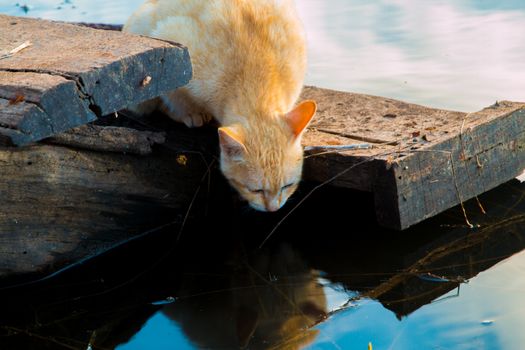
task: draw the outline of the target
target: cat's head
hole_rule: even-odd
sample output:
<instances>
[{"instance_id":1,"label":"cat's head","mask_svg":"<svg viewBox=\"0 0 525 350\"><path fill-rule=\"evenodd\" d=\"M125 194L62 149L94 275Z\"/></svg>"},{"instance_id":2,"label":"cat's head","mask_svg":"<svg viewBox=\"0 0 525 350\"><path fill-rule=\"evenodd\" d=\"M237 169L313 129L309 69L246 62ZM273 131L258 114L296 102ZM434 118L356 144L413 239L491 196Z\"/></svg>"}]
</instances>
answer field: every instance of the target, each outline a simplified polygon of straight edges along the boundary
<instances>
[{"instance_id":1,"label":"cat's head","mask_svg":"<svg viewBox=\"0 0 525 350\"><path fill-rule=\"evenodd\" d=\"M317 105L312 101L304 101L290 112L274 119L262 118L248 125L237 124L219 128L219 136L221 152L221 170L229 182L248 203L253 208L260 211L275 211L283 206L296 189L301 179L303 160L303 151L301 143L301 137L303 132L315 113Z\"/></svg>"}]
</instances>

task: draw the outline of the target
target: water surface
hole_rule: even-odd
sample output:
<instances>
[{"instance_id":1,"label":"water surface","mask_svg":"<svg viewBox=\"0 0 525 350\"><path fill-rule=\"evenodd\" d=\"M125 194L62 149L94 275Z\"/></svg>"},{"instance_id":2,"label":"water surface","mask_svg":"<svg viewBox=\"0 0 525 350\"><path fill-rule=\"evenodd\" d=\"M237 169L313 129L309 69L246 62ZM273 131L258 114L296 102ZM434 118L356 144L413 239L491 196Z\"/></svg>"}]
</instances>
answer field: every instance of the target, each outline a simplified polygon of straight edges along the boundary
<instances>
[{"instance_id":1,"label":"water surface","mask_svg":"<svg viewBox=\"0 0 525 350\"><path fill-rule=\"evenodd\" d=\"M348 91L385 96L436 107L467 111L475 111L492 104L497 100L525 101L525 3L520 1L432 0L427 1L411 0L379 1L355 0L296 0L309 40L310 69L307 78L308 84ZM143 0L31 0L19 2L8 0L0 0L0 11L4 13L60 20L113 23L121 24L141 4Z\"/></svg>"}]
</instances>

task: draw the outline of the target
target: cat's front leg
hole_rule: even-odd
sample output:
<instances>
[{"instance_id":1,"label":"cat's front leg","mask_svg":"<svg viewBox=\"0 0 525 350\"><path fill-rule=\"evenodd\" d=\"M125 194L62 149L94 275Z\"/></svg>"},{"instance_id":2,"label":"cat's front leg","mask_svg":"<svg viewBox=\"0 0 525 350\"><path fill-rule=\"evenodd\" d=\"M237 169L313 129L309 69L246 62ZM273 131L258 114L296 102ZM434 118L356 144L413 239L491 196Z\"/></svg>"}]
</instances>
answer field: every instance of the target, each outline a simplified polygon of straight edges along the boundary
<instances>
[{"instance_id":1,"label":"cat's front leg","mask_svg":"<svg viewBox=\"0 0 525 350\"><path fill-rule=\"evenodd\" d=\"M155 110L159 109L159 107L162 103L162 101L158 98L153 98L155 99L148 100L142 103L136 105L130 106L126 108L131 111L140 116L148 115L152 114Z\"/></svg>"},{"instance_id":2,"label":"cat's front leg","mask_svg":"<svg viewBox=\"0 0 525 350\"><path fill-rule=\"evenodd\" d=\"M161 111L167 115L173 120L184 123L187 126L191 128L196 127L200 127L212 120L212 116L192 99L188 92L181 88L161 97L162 103Z\"/></svg>"}]
</instances>

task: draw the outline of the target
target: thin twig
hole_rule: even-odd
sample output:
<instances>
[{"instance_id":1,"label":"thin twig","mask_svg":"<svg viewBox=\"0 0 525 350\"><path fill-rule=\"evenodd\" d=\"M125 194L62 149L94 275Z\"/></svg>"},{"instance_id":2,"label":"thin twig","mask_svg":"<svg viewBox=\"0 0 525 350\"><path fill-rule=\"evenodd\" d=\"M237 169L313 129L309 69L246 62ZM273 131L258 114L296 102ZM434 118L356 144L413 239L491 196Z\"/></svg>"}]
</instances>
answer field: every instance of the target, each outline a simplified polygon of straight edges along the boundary
<instances>
[{"instance_id":1,"label":"thin twig","mask_svg":"<svg viewBox=\"0 0 525 350\"><path fill-rule=\"evenodd\" d=\"M316 146L309 146L305 147L305 152L312 152L319 151L319 153L315 153L304 156L304 160L305 159L322 155L336 153L340 153L349 151L358 150L372 149L373 145L366 143L359 144L336 145Z\"/></svg>"},{"instance_id":2,"label":"thin twig","mask_svg":"<svg viewBox=\"0 0 525 350\"><path fill-rule=\"evenodd\" d=\"M472 115L472 113L467 113L463 119L461 124L459 137L462 150L463 157L465 158L465 148L463 140L463 132L466 119ZM478 196L475 196L478 206L483 214L487 214ZM466 166L466 171L467 177L469 178L469 182L472 186L472 182L471 178L470 173L468 170L468 166ZM480 163L478 156L476 154L476 159L478 168L482 169L482 165Z\"/></svg>"},{"instance_id":3,"label":"thin twig","mask_svg":"<svg viewBox=\"0 0 525 350\"><path fill-rule=\"evenodd\" d=\"M450 153L449 158L450 158L452 173L453 176L456 193L460 202L460 204L464 218L466 223L471 229L475 227L472 225L468 218L463 199L462 199L461 195L457 181L456 173L453 159L452 154L453 153Z\"/></svg>"},{"instance_id":4,"label":"thin twig","mask_svg":"<svg viewBox=\"0 0 525 350\"><path fill-rule=\"evenodd\" d=\"M306 146L304 150L308 152L311 151L315 151L322 150L320 151L329 150L338 150L336 151L345 150L366 149L370 149L374 146L368 143L361 143L359 144L353 144L337 145L333 145L311 146Z\"/></svg>"},{"instance_id":5,"label":"thin twig","mask_svg":"<svg viewBox=\"0 0 525 350\"><path fill-rule=\"evenodd\" d=\"M26 48L32 46L32 43L29 41L25 41L25 42L13 49L8 52L8 53L0 55L0 60L3 59L9 58Z\"/></svg>"},{"instance_id":6,"label":"thin twig","mask_svg":"<svg viewBox=\"0 0 525 350\"><path fill-rule=\"evenodd\" d=\"M197 188L195 191L192 199L185 214L184 218L177 236L176 241L177 242L180 240L182 233L188 218L191 211L198 195L202 187L202 184L206 178L211 173L211 169L214 163L215 163L215 159L213 159L210 164L207 165L207 170L201 179Z\"/></svg>"}]
</instances>

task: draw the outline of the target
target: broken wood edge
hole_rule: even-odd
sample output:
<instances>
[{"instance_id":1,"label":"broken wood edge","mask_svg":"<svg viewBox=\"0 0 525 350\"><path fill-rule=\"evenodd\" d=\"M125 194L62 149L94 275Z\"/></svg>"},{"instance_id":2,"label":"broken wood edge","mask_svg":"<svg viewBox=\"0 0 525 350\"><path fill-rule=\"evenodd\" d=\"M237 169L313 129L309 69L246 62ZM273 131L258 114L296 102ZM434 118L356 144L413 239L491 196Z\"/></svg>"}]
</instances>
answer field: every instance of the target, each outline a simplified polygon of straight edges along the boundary
<instances>
[{"instance_id":1,"label":"broken wood edge","mask_svg":"<svg viewBox=\"0 0 525 350\"><path fill-rule=\"evenodd\" d=\"M166 140L166 132L142 131L125 127L105 126L100 126L91 124L87 124L43 140L47 143L95 151L138 154L139 155L147 155L152 153L152 146L156 144L163 144Z\"/></svg>"},{"instance_id":2,"label":"broken wood edge","mask_svg":"<svg viewBox=\"0 0 525 350\"><path fill-rule=\"evenodd\" d=\"M113 24L97 23L77 22L58 21L58 23L71 24L77 25L79 26L86 27L94 29L105 30L118 31L122 31L123 25L121 24Z\"/></svg>"},{"instance_id":3,"label":"broken wood edge","mask_svg":"<svg viewBox=\"0 0 525 350\"><path fill-rule=\"evenodd\" d=\"M69 116L84 115L70 124L66 116L65 122L56 117L55 112L61 109L55 103L43 103L54 98L44 91L41 95L46 97L46 101L37 101L36 106L40 108L41 119L47 121L44 125L49 127L46 132L36 133L30 128L20 130L22 134L4 133L0 139L2 145L14 145L21 146L35 142L89 122L113 112L151 99L187 84L192 77L192 69L188 51L183 45L169 41L154 38L140 39L139 36L127 33L133 42L135 37L139 45L135 49L119 51L114 54L115 58L107 59L99 69L90 66L88 70L79 69L75 64L67 69L61 66L39 65L32 67L28 60L1 66L0 71L10 74L43 74L63 78L66 85L74 90L76 98L81 106L80 111L73 111ZM95 38L109 36L119 38L120 25L91 25L43 20L70 28L75 27L80 36L84 36L98 32ZM28 42L8 52L11 56L29 45ZM118 33L101 33L101 29L111 30ZM13 100L13 96L1 96L7 100ZM61 85L54 89L63 93ZM22 18L14 22L26 22ZM140 83L147 79L149 84ZM0 19L11 17L1 15ZM39 26L38 21L32 24ZM5 128L10 126L0 125ZM56 30L49 26L50 30Z\"/></svg>"}]
</instances>

